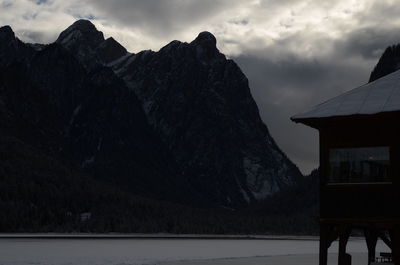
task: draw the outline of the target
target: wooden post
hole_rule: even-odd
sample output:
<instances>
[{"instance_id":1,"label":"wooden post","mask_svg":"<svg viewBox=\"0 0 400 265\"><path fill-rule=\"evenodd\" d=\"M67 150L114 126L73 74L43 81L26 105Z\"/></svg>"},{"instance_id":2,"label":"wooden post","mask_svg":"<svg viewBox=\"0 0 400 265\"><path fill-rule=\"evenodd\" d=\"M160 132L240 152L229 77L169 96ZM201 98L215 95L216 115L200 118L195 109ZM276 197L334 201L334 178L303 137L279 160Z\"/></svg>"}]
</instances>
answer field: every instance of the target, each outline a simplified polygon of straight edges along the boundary
<instances>
[{"instance_id":1,"label":"wooden post","mask_svg":"<svg viewBox=\"0 0 400 265\"><path fill-rule=\"evenodd\" d=\"M329 230L329 226L321 223L320 226L320 238L319 257L319 265L327 265L328 251L328 244Z\"/></svg>"},{"instance_id":2,"label":"wooden post","mask_svg":"<svg viewBox=\"0 0 400 265\"><path fill-rule=\"evenodd\" d=\"M375 261L376 253L376 247L378 236L377 237L377 232L373 229L369 229L365 228L364 231L364 233L368 250L368 265L370 265L370 263Z\"/></svg>"},{"instance_id":3,"label":"wooden post","mask_svg":"<svg viewBox=\"0 0 400 265\"><path fill-rule=\"evenodd\" d=\"M341 228L339 239L339 250L338 265L351 265L351 257L350 255L346 253L346 248L349 237L350 237L351 229L347 227L342 227L344 228Z\"/></svg>"}]
</instances>

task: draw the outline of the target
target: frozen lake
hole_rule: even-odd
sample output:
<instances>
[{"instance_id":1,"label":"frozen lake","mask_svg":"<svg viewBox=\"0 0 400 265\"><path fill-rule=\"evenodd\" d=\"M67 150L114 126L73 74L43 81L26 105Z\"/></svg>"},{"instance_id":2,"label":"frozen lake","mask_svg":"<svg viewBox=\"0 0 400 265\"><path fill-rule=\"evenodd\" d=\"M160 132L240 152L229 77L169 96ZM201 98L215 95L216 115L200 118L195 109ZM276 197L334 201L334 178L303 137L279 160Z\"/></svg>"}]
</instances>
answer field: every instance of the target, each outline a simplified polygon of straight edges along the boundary
<instances>
[{"instance_id":1,"label":"frozen lake","mask_svg":"<svg viewBox=\"0 0 400 265\"><path fill-rule=\"evenodd\" d=\"M294 239L174 239L138 239L126 238L96 239L86 238L82 239L40 238L27 239L23 238L0 238L0 265L7 265L129 265L173 263L184 264L186 260L188 264L195 264L188 261L220 260L236 258L259 258L266 257L276 259L281 264L285 264L285 258L294 258L298 255L307 255L317 262L318 246L318 239L304 239L300 238ZM366 253L366 245L364 241L359 239L352 239L348 245L348 253ZM378 245L378 251L389 251L380 241ZM332 252L337 252L337 242L330 248Z\"/></svg>"}]
</instances>

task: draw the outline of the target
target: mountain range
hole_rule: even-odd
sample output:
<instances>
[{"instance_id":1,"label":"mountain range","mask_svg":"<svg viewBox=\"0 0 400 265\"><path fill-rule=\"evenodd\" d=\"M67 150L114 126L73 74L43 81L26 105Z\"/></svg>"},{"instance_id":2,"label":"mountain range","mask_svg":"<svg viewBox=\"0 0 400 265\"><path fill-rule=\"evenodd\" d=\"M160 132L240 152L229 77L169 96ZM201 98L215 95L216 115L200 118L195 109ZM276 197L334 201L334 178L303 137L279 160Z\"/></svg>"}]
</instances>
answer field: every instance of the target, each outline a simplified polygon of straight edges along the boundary
<instances>
[{"instance_id":1,"label":"mountain range","mask_svg":"<svg viewBox=\"0 0 400 265\"><path fill-rule=\"evenodd\" d=\"M143 51L136 54L130 53L120 44L112 38L105 39L90 21L79 20L62 32L53 44L27 44L20 41L9 26L0 28L0 117L2 124L1 133L40 151L79 173L137 195L199 207L214 208L240 208L266 198L296 183L302 176L298 169L277 146L260 117L256 104L251 96L247 79L237 65L218 51L215 38L211 33L203 32L190 43L173 41L157 52Z\"/></svg>"}]
</instances>

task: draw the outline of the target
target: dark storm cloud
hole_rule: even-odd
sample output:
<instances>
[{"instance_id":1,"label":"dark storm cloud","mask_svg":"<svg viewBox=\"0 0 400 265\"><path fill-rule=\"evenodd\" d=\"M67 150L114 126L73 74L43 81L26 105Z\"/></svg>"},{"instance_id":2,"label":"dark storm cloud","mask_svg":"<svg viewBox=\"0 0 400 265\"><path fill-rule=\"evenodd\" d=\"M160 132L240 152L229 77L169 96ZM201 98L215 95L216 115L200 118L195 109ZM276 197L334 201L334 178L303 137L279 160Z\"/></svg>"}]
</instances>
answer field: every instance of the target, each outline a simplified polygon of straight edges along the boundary
<instances>
[{"instance_id":1,"label":"dark storm cloud","mask_svg":"<svg viewBox=\"0 0 400 265\"><path fill-rule=\"evenodd\" d=\"M360 45L360 32L356 31L347 36L348 38L337 42L327 39L319 40L326 43L325 47L328 48L328 44L334 47L341 47L332 49L330 54L322 56L315 55L311 59L301 55L288 52L290 48L286 47L292 41L286 40L278 41L266 49L251 51L246 55L242 55L234 58L248 78L252 93L257 102L262 117L268 126L272 135L276 140L278 144L296 164L298 164L305 174L318 166L318 132L303 125L293 123L289 118L295 114L300 113L328 99L367 82L370 71L380 55L374 52L378 47L382 49L386 46L380 46L374 42L364 45ZM300 35L294 38L300 43ZM352 59L353 55L360 58L356 60ZM322 49L320 54L325 54Z\"/></svg>"},{"instance_id":2,"label":"dark storm cloud","mask_svg":"<svg viewBox=\"0 0 400 265\"><path fill-rule=\"evenodd\" d=\"M376 60L383 52L386 47L396 43L400 43L400 28L394 27L390 28L380 27L373 27L369 26L371 27L366 27L357 29L344 36L344 38L335 42L335 49L340 52L349 56L361 56L368 60Z\"/></svg>"},{"instance_id":3,"label":"dark storm cloud","mask_svg":"<svg viewBox=\"0 0 400 265\"><path fill-rule=\"evenodd\" d=\"M275 62L258 57L248 56L241 56L234 58L248 78L252 94L256 100L263 120L267 125L272 135L279 145L295 163L300 165L308 171L312 168L316 167L315 158L317 153L315 137L316 133L304 126L298 127L288 119L295 113L302 110L308 102L314 102L307 97L312 96L317 80L313 77L321 73L320 69L310 62L295 62L296 66L287 61ZM293 131L296 131L296 138L302 141L297 141L289 140L294 138ZM311 81L307 81L307 76L311 76ZM305 143L308 148L303 148Z\"/></svg>"}]
</instances>

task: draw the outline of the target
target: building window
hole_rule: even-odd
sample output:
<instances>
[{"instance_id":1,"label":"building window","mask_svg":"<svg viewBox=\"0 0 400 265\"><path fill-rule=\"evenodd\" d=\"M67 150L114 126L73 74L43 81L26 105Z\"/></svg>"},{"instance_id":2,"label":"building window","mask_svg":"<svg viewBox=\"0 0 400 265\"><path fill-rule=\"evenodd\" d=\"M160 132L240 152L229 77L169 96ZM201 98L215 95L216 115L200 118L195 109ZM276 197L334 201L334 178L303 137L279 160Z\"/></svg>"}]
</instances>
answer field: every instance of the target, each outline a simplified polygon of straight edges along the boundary
<instances>
[{"instance_id":1,"label":"building window","mask_svg":"<svg viewBox=\"0 0 400 265\"><path fill-rule=\"evenodd\" d=\"M368 147L366 148L334 148L329 150L329 166L328 183L366 183L387 182L391 182L391 178L389 173L390 159L390 151L389 147Z\"/></svg>"}]
</instances>

